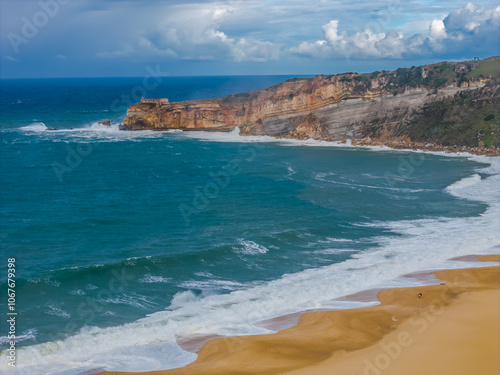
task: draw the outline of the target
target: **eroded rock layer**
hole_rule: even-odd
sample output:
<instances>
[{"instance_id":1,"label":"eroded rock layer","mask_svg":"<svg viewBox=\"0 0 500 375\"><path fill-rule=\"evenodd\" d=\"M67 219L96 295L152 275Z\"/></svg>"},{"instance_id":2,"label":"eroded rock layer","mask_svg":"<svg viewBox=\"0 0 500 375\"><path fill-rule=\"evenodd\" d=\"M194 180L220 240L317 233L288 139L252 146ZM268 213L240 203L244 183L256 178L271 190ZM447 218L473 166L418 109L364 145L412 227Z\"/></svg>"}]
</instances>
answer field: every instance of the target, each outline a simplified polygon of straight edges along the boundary
<instances>
[{"instance_id":1,"label":"eroded rock layer","mask_svg":"<svg viewBox=\"0 0 500 375\"><path fill-rule=\"evenodd\" d=\"M445 62L432 65L364 74L350 73L329 76L321 75L311 78L295 78L261 91L253 91L216 99L156 104L152 103L137 103L129 108L121 130L166 130L171 129L217 131L230 131L239 126L242 135L265 135L303 139L308 138L342 141L348 139L369 139L375 142L384 142L401 140L441 144L439 139L428 139L437 131L418 132L413 129L429 116L429 108L448 100L448 112L442 111L428 121L435 121L438 127L454 126L470 120L472 110L478 117L471 130L495 135L484 142L479 135L474 134L473 139L468 141L458 139L454 141L455 145L473 147L498 147L500 117L499 94L500 58L494 57L486 60L456 63ZM456 115L456 106L465 106L463 113ZM475 93L476 101L469 100L471 91Z\"/></svg>"}]
</instances>

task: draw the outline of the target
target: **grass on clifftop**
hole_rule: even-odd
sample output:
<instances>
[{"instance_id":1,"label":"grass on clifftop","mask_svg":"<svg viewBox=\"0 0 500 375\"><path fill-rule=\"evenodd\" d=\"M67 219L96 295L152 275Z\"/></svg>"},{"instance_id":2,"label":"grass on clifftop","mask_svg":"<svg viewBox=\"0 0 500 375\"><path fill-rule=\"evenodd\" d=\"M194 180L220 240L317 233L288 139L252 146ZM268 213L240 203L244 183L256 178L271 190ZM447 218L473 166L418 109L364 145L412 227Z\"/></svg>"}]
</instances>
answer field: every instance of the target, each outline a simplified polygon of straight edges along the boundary
<instances>
[{"instance_id":1,"label":"grass on clifftop","mask_svg":"<svg viewBox=\"0 0 500 375\"><path fill-rule=\"evenodd\" d=\"M459 62L442 62L430 65L416 66L409 68L399 68L393 71L389 71L385 70L381 72L377 71L370 73L364 73L360 74L351 72L337 75L341 76L340 82L356 82L357 91L369 89L372 85L372 80L378 78L383 78L388 82L384 88L395 95L403 93L408 88L423 87L436 90L444 86L451 84L457 84L462 85L468 82L486 78L500 78L500 57L492 57L484 60L467 61Z\"/></svg>"},{"instance_id":2,"label":"grass on clifftop","mask_svg":"<svg viewBox=\"0 0 500 375\"><path fill-rule=\"evenodd\" d=\"M400 126L398 133L408 135L413 141L428 142L448 146L453 145L475 147L479 145L487 147L491 146L500 147L500 80L494 80L483 88L475 90L467 90L445 99L432 102L423 108L421 113L417 114L410 123Z\"/></svg>"}]
</instances>

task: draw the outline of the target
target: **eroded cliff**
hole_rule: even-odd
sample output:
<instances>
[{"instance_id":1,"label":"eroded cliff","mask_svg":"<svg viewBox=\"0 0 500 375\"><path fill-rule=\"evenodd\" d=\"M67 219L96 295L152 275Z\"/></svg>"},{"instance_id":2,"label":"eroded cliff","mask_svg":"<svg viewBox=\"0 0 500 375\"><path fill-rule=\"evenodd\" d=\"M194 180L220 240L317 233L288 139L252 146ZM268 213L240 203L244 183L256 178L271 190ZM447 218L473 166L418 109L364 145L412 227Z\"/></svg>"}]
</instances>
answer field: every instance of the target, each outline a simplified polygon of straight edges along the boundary
<instances>
[{"instance_id":1,"label":"eroded cliff","mask_svg":"<svg viewBox=\"0 0 500 375\"><path fill-rule=\"evenodd\" d=\"M436 103L444 103L447 99L450 106L464 105L474 111L492 111L487 131L493 134L497 134L500 118L498 80L500 73L500 58L493 57L485 60L454 63L441 63L392 71L375 72L366 74L348 73L336 75L319 75L313 78L295 78L261 91L248 92L217 99L164 103L160 105L149 103L138 103L128 108L127 115L121 128L125 130L140 130L144 129L161 130L171 129L217 131L229 131L239 126L241 135L265 135L303 139L310 138L330 140L365 139L382 142L399 140L426 141L428 134L414 130L415 125L421 127L422 119L429 118L429 109ZM460 97L462 92L480 92L476 101L487 105L479 106ZM483 146L496 146L498 136L494 136ZM475 142L466 142L468 146L476 147L481 140L476 136ZM460 121L461 117L457 115L449 121ZM445 121L435 116L429 120ZM455 102L449 102L449 98L456 98ZM471 117L466 110L463 115ZM432 139L436 144L440 139Z\"/></svg>"}]
</instances>

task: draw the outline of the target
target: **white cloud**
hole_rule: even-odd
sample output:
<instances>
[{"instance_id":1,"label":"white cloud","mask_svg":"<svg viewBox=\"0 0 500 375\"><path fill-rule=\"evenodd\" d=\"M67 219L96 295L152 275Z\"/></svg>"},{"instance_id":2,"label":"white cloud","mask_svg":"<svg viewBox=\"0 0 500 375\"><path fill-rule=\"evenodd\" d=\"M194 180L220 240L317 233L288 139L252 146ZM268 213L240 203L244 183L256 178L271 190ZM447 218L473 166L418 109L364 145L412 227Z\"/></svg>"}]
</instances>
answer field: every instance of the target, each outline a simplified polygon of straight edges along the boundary
<instances>
[{"instance_id":1,"label":"white cloud","mask_svg":"<svg viewBox=\"0 0 500 375\"><path fill-rule=\"evenodd\" d=\"M233 6L224 6L216 4L197 4L195 8L192 4L177 8L175 13L168 16L150 39L154 43L160 45L173 45L180 59L196 59L201 57L205 59L231 59L238 62L245 61L254 61L263 62L278 58L280 47L272 42L259 40L252 37L232 37L222 30L225 23L230 22L235 13L243 11Z\"/></svg>"},{"instance_id":2,"label":"white cloud","mask_svg":"<svg viewBox=\"0 0 500 375\"><path fill-rule=\"evenodd\" d=\"M428 40L432 50L437 51L442 51L444 47L442 41L448 37L447 35L445 26L442 20L436 19L431 22L429 29L429 35Z\"/></svg>"},{"instance_id":3,"label":"white cloud","mask_svg":"<svg viewBox=\"0 0 500 375\"><path fill-rule=\"evenodd\" d=\"M400 31L375 32L368 28L362 31L349 34L339 29L339 20L333 20L322 26L325 39L314 42L303 42L297 47L289 48L288 52L296 55L325 56L323 57L342 56L350 58L382 58L401 59L407 57L429 55L478 52L492 50L497 51L500 44L500 5L492 9L482 9L470 3L464 7L454 10L443 19L434 19L430 21L427 33L406 36Z\"/></svg>"},{"instance_id":4,"label":"white cloud","mask_svg":"<svg viewBox=\"0 0 500 375\"><path fill-rule=\"evenodd\" d=\"M345 34L341 36L338 33L338 27L339 21L337 20L332 20L327 24L322 27L324 32L326 41L328 41L330 44L335 45L346 41L344 41ZM321 40L320 43L322 42Z\"/></svg>"},{"instance_id":5,"label":"white cloud","mask_svg":"<svg viewBox=\"0 0 500 375\"><path fill-rule=\"evenodd\" d=\"M325 35L325 40L319 40L313 43L303 42L296 48L289 49L289 52L296 54L308 54L314 56L319 56L342 55L347 57L366 58L402 58L402 52L405 48L405 41L403 35L394 31L386 33L375 33L370 29L366 29L362 32L359 32L349 35L345 32L339 32L338 28L339 20L333 20L322 27Z\"/></svg>"},{"instance_id":6,"label":"white cloud","mask_svg":"<svg viewBox=\"0 0 500 375\"><path fill-rule=\"evenodd\" d=\"M278 46L270 42L264 42L256 40L241 38L234 46L232 49L234 60L238 62L245 61L264 62L268 60L275 60L279 59L280 54L280 50Z\"/></svg>"},{"instance_id":7,"label":"white cloud","mask_svg":"<svg viewBox=\"0 0 500 375\"><path fill-rule=\"evenodd\" d=\"M146 28L123 48L109 52L100 52L96 55L101 58L118 58L149 55L184 60L232 60L238 62L247 61L262 62L278 59L281 46L266 40L260 40L251 36L232 36L223 30L226 23L230 23L236 12L242 13L244 9L244 3L238 7L214 3L198 4L181 4L170 7L160 20Z\"/></svg>"}]
</instances>

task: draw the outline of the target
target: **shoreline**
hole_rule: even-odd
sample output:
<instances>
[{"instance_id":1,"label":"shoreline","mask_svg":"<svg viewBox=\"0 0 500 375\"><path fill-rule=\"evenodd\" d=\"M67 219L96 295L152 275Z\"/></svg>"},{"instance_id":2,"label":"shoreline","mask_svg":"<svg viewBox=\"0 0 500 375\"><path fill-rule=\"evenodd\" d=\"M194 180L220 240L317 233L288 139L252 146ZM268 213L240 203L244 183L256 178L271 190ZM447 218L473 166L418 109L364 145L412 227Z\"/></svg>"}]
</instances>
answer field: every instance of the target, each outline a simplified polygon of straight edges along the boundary
<instances>
[{"instance_id":1,"label":"shoreline","mask_svg":"<svg viewBox=\"0 0 500 375\"><path fill-rule=\"evenodd\" d=\"M482 374L496 374L499 370L500 336L492 325L500 325L496 318L500 312L500 266L492 266L485 263L485 267L453 269L429 272L437 278L438 283L426 286L385 289L378 292L379 305L343 310L302 312L297 324L273 334L216 338L212 338L202 346L195 361L187 366L176 369L133 373L112 371L99 373L100 375L119 374L169 375L182 374L291 374L295 375L340 373L361 375L398 374L407 365L418 373L428 373L429 369L450 367L455 375L468 374L479 359L484 366ZM486 262L500 262L500 254L475 256L478 260ZM425 360L421 367L420 359L436 356L431 362L431 367ZM462 354L452 362L448 363L456 351ZM464 263L475 258L465 257Z\"/></svg>"},{"instance_id":2,"label":"shoreline","mask_svg":"<svg viewBox=\"0 0 500 375\"><path fill-rule=\"evenodd\" d=\"M385 147L396 150L404 151L427 152L425 153L442 152L448 154L467 154L473 156L480 156L495 157L500 156L500 149L492 147L474 147L453 145L451 146L444 146L432 143L416 142L407 140L395 139L392 141L382 141L372 140L370 137L366 138L357 138L337 141L339 140L316 138L311 138L287 136L260 135L256 134L237 134L242 137L269 137L278 140L309 141L328 142L334 145L340 145L354 147ZM199 132L204 133L221 133L226 134L234 132L239 127L221 127L219 128L208 128L162 129L143 129L157 132L168 132L173 130L182 132L191 133ZM120 131L144 131L137 129L120 129Z\"/></svg>"},{"instance_id":3,"label":"shoreline","mask_svg":"<svg viewBox=\"0 0 500 375\"><path fill-rule=\"evenodd\" d=\"M324 139L305 138L283 137L270 137L280 140L308 141L329 142L335 145L357 148L367 148L386 147L393 150L429 153L429 154L438 153L450 154L453 155L464 154L464 156L477 156L496 157L500 156L500 149L493 148L458 146L444 146L435 144L415 142L402 140L397 140L386 142L373 141L369 138L359 139L351 139L339 141Z\"/></svg>"}]
</instances>

